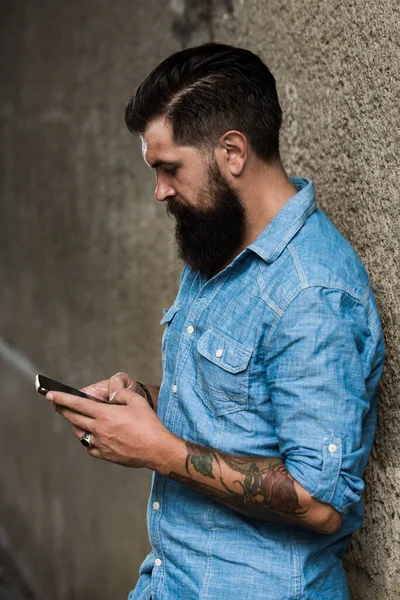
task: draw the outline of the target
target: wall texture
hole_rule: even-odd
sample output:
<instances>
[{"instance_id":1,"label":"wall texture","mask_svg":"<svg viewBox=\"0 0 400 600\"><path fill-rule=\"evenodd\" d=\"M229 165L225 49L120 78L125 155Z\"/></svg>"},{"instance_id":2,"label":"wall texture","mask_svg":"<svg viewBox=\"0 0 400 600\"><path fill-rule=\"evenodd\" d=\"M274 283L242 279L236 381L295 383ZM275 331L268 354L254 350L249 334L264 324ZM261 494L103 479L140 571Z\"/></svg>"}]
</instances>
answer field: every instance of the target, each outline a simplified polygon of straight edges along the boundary
<instances>
[{"instance_id":1,"label":"wall texture","mask_svg":"<svg viewBox=\"0 0 400 600\"><path fill-rule=\"evenodd\" d=\"M88 458L66 423L51 411L45 399L34 392L33 377L38 370L78 388L123 370L142 381L158 383L161 376L161 310L173 301L179 275L172 237L172 223L154 198L154 175L144 165L139 142L125 129L122 112L131 93L152 67L182 44L171 28L181 11L164 0L89 0L69 2L6 0L0 3L0 133L1 137L0 186L2 235L0 242L1 271L0 352L0 525L4 539L34 588L45 600L124 599L136 583L139 565L150 548L144 519L151 473L120 468Z\"/></svg>"},{"instance_id":2,"label":"wall texture","mask_svg":"<svg viewBox=\"0 0 400 600\"><path fill-rule=\"evenodd\" d=\"M33 390L33 374L40 371L79 387L124 369L141 381L158 384L161 377L160 345L162 308L169 306L175 297L180 268L175 256L173 225L153 198L154 178L142 161L139 142L129 135L123 123L123 109L130 94L148 71L172 51L213 39L247 47L261 55L276 77L283 110L282 155L289 174L310 176L315 182L319 205L359 252L371 276L381 313L387 344L387 362L380 391L379 430L367 472L365 525L354 538L345 561L354 600L395 600L400 586L400 470L399 465L400 401L397 359L400 345L399 322L399 241L400 219L398 181L399 27L398 0L371 0L284 2L276 0L78 0L71 2L4 0L0 5L0 139L1 260L0 364L0 538L7 544L38 594L46 600L125 598L137 579L138 566L149 548L144 520L150 477L148 472L132 471L88 459L68 427Z\"/></svg>"}]
</instances>

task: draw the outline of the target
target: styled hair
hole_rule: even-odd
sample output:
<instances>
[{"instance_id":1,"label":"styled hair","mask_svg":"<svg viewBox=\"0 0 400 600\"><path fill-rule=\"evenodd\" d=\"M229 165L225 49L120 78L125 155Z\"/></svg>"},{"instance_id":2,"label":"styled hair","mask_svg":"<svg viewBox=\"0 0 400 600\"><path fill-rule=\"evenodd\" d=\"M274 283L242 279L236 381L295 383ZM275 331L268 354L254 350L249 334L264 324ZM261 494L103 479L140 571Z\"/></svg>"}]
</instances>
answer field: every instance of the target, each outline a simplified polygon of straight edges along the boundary
<instances>
[{"instance_id":1,"label":"styled hair","mask_svg":"<svg viewBox=\"0 0 400 600\"><path fill-rule=\"evenodd\" d=\"M173 140L176 145L196 147L199 151L208 153L224 133L230 130L237 130L246 135L249 144L258 157L268 163L279 158L279 132L282 120L282 113L277 94L274 76L260 58L249 50L219 43L208 43L171 54L149 73L130 99L125 110L125 122L129 130L136 135L143 135L150 122L163 115L171 125Z\"/></svg>"}]
</instances>

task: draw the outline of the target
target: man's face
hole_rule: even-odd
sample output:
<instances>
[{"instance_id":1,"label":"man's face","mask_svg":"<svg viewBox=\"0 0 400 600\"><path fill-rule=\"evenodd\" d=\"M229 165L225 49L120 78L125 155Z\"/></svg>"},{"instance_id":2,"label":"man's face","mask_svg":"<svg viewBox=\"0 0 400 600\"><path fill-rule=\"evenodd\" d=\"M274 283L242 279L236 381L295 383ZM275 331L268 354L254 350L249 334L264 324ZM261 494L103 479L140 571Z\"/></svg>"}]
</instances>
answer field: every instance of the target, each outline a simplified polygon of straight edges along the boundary
<instances>
[{"instance_id":1,"label":"man's face","mask_svg":"<svg viewBox=\"0 0 400 600\"><path fill-rule=\"evenodd\" d=\"M142 139L142 149L145 162L155 164L157 183L155 198L160 201L165 201L167 214L176 219L175 234L179 257L194 270L198 270L204 275L209 276L220 270L233 256L243 242L245 231L245 211L237 191L232 188L220 172L214 157L205 158L196 148L176 146L173 142L170 128L161 119L150 123Z\"/></svg>"}]
</instances>

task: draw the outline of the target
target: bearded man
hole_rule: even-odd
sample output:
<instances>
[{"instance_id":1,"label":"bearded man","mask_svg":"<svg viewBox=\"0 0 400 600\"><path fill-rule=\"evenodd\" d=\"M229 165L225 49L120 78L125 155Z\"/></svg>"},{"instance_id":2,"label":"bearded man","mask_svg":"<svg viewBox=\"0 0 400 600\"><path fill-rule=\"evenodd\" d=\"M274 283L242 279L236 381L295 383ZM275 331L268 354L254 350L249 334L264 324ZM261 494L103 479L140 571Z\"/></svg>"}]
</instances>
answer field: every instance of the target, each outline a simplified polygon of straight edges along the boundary
<instances>
[{"instance_id":1,"label":"bearded man","mask_svg":"<svg viewBox=\"0 0 400 600\"><path fill-rule=\"evenodd\" d=\"M162 318L162 386L143 386L124 372L82 389L109 401L110 406L55 392L51 395L58 411L74 425L75 434L90 444L88 455L135 468L145 467L154 471L147 518L152 550L143 561L135 589L129 595L129 600L299 600L349 600L349 592L341 560L352 534L363 523L362 479L376 427L376 391L383 367L385 348L380 319L369 277L356 252L317 205L314 186L310 178L288 176L280 159L279 136L282 116L273 75L259 57L248 50L212 42L167 56L141 83L125 109L127 129L141 137L144 161L156 171L156 198L176 222L176 243L183 265L177 297Z\"/></svg>"}]
</instances>

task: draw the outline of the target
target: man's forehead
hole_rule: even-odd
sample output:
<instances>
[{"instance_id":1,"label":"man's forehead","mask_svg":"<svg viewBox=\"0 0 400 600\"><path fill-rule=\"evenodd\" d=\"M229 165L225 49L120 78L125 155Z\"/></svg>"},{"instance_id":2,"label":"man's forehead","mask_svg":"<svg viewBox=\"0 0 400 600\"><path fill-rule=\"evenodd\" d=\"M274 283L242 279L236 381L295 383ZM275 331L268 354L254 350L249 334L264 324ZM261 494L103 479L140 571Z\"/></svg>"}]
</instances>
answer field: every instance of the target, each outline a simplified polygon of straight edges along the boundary
<instances>
[{"instance_id":1,"label":"man's forehead","mask_svg":"<svg viewBox=\"0 0 400 600\"><path fill-rule=\"evenodd\" d=\"M154 168L163 164L168 165L177 164L181 166L182 162L199 161L205 160L198 149L193 146L187 145L176 145L173 139L171 125L162 117L150 122L141 138L142 148L142 155L144 160L148 166L153 166Z\"/></svg>"},{"instance_id":2,"label":"man's forehead","mask_svg":"<svg viewBox=\"0 0 400 600\"><path fill-rule=\"evenodd\" d=\"M172 139L172 133L170 127L166 125L165 120L160 118L151 122L147 127L143 135L141 135L142 149L143 158L147 164L153 163L161 157L167 157L166 160L168 159L168 154L176 153L178 148L174 143Z\"/></svg>"},{"instance_id":3,"label":"man's forehead","mask_svg":"<svg viewBox=\"0 0 400 600\"><path fill-rule=\"evenodd\" d=\"M170 126L166 122L164 118L160 118L152 121L148 124L144 133L141 137L144 139L148 147L157 146L163 147L169 145L173 146L174 144L172 137L172 131Z\"/></svg>"}]
</instances>

